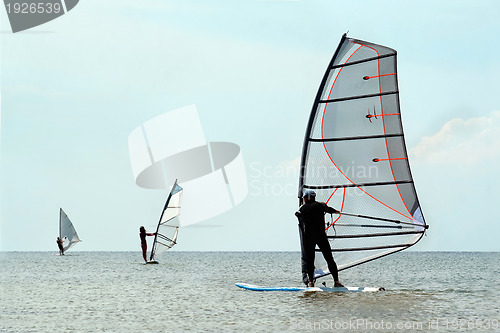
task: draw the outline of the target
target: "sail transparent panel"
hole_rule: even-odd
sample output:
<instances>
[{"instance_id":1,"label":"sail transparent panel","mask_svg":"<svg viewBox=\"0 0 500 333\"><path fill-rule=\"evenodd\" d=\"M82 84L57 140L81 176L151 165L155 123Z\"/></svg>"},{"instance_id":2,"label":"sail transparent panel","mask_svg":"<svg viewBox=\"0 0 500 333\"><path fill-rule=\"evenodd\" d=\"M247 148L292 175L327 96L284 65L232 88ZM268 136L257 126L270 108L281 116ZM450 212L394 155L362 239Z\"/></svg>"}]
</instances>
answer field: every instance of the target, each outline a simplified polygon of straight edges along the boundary
<instances>
[{"instance_id":1,"label":"sail transparent panel","mask_svg":"<svg viewBox=\"0 0 500 333\"><path fill-rule=\"evenodd\" d=\"M176 243L179 226L179 218L181 206L181 202L183 189L175 182L174 186L173 186L162 212L157 228L150 257L150 260L154 260L157 255L173 247Z\"/></svg>"},{"instance_id":2,"label":"sail transparent panel","mask_svg":"<svg viewBox=\"0 0 500 333\"><path fill-rule=\"evenodd\" d=\"M326 216L325 227L335 259L340 270L402 250L418 242L426 228L411 175L404 139L400 112L395 51L387 47L344 37L326 72L311 114L304 144L299 185L299 197L306 189L313 189L317 193L316 200L324 202L345 214ZM316 265L318 277L328 273L322 255L318 252Z\"/></svg>"},{"instance_id":3,"label":"sail transparent panel","mask_svg":"<svg viewBox=\"0 0 500 333\"><path fill-rule=\"evenodd\" d=\"M60 237L63 241L63 247L64 251L69 249L77 243L81 241L73 225L65 212L60 208Z\"/></svg>"}]
</instances>

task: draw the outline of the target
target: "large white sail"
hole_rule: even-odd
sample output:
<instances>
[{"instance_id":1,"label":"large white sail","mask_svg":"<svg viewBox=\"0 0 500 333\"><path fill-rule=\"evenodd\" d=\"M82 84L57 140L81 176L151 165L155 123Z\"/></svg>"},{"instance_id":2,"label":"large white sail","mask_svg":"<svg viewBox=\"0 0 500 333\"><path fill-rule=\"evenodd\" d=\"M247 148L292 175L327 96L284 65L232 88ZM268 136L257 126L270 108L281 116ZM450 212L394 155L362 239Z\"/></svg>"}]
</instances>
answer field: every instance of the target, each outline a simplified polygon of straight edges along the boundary
<instances>
[{"instance_id":1,"label":"large white sail","mask_svg":"<svg viewBox=\"0 0 500 333\"><path fill-rule=\"evenodd\" d=\"M163 209L157 226L156 233L152 247L150 258L150 261L154 261L157 255L173 247L176 243L179 226L179 219L183 189L178 185L176 180L170 192Z\"/></svg>"},{"instance_id":2,"label":"large white sail","mask_svg":"<svg viewBox=\"0 0 500 333\"><path fill-rule=\"evenodd\" d=\"M338 268L342 270L408 248L419 241L427 228L422 213L411 174L405 144L400 110L396 60L396 51L388 47L350 38L344 35L328 67L321 83L310 115L303 146L299 183L299 199L307 189L313 189L317 193L316 200L324 202L340 211L340 215L327 216L328 222L325 227ZM316 277L329 274L321 255L316 255Z\"/></svg>"},{"instance_id":3,"label":"large white sail","mask_svg":"<svg viewBox=\"0 0 500 333\"><path fill-rule=\"evenodd\" d=\"M81 241L72 223L65 212L60 208L59 234L59 235L62 240L64 251L66 251L77 243Z\"/></svg>"}]
</instances>

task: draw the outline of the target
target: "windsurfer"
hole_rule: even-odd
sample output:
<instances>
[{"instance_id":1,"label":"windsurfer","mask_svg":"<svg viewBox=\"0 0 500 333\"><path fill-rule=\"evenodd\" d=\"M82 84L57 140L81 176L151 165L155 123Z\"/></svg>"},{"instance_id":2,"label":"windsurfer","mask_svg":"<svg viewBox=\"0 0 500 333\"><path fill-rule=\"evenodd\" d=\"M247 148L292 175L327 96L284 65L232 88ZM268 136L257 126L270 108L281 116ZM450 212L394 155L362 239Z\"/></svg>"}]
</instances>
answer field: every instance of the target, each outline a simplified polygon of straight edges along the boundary
<instances>
[{"instance_id":1,"label":"windsurfer","mask_svg":"<svg viewBox=\"0 0 500 333\"><path fill-rule=\"evenodd\" d=\"M61 238L59 237L57 237L56 242L58 246L59 250L59 254L62 255L64 255L64 251L63 242Z\"/></svg>"},{"instance_id":2,"label":"windsurfer","mask_svg":"<svg viewBox=\"0 0 500 333\"><path fill-rule=\"evenodd\" d=\"M299 225L302 231L302 235L301 239L305 257L305 265L308 281L308 287L314 287L314 271L315 249L317 244L328 264L328 268L333 277L335 287L343 287L338 278L338 269L333 257L330 245L325 232L325 226L324 213L340 213L335 209L328 206L324 203L315 201L316 193L311 190L306 190L303 196L305 202L295 214L299 220Z\"/></svg>"},{"instance_id":3,"label":"windsurfer","mask_svg":"<svg viewBox=\"0 0 500 333\"><path fill-rule=\"evenodd\" d=\"M154 233L146 233L144 226L141 226L140 229L140 234L142 253L144 261L147 262L147 245L146 236L153 236L156 234Z\"/></svg>"}]
</instances>

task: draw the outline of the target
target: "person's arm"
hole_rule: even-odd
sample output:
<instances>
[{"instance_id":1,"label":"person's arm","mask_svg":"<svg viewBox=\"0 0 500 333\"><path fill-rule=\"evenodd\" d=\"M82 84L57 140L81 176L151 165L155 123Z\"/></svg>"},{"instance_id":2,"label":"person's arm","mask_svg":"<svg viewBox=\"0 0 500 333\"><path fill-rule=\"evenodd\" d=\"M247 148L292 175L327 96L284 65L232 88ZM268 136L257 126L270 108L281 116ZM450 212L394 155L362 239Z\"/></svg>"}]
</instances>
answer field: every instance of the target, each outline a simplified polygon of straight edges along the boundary
<instances>
[{"instance_id":1,"label":"person's arm","mask_svg":"<svg viewBox=\"0 0 500 333\"><path fill-rule=\"evenodd\" d=\"M295 212L295 216L297 217L298 221L298 225L302 233L305 233L305 223L302 216L302 213L299 208L299 210Z\"/></svg>"},{"instance_id":2,"label":"person's arm","mask_svg":"<svg viewBox=\"0 0 500 333\"><path fill-rule=\"evenodd\" d=\"M325 204L324 203L324 208L326 213L332 214L336 213L340 213L339 211L334 208L329 206Z\"/></svg>"},{"instance_id":3,"label":"person's arm","mask_svg":"<svg viewBox=\"0 0 500 333\"><path fill-rule=\"evenodd\" d=\"M146 233L147 236L153 236L157 233Z\"/></svg>"}]
</instances>

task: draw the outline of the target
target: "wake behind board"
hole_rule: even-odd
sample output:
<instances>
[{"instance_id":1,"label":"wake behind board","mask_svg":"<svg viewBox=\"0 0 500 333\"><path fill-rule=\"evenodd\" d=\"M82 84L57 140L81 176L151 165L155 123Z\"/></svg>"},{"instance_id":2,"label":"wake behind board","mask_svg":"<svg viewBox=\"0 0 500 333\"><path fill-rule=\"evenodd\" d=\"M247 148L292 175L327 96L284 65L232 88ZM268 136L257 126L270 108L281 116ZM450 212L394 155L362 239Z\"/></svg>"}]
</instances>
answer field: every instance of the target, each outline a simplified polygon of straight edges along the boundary
<instances>
[{"instance_id":1,"label":"wake behind board","mask_svg":"<svg viewBox=\"0 0 500 333\"><path fill-rule=\"evenodd\" d=\"M236 286L246 290L257 291L296 291L313 292L317 291L332 292L372 292L382 291L386 290L382 287L379 288L375 287L268 287L260 286L244 283L235 283Z\"/></svg>"}]
</instances>

